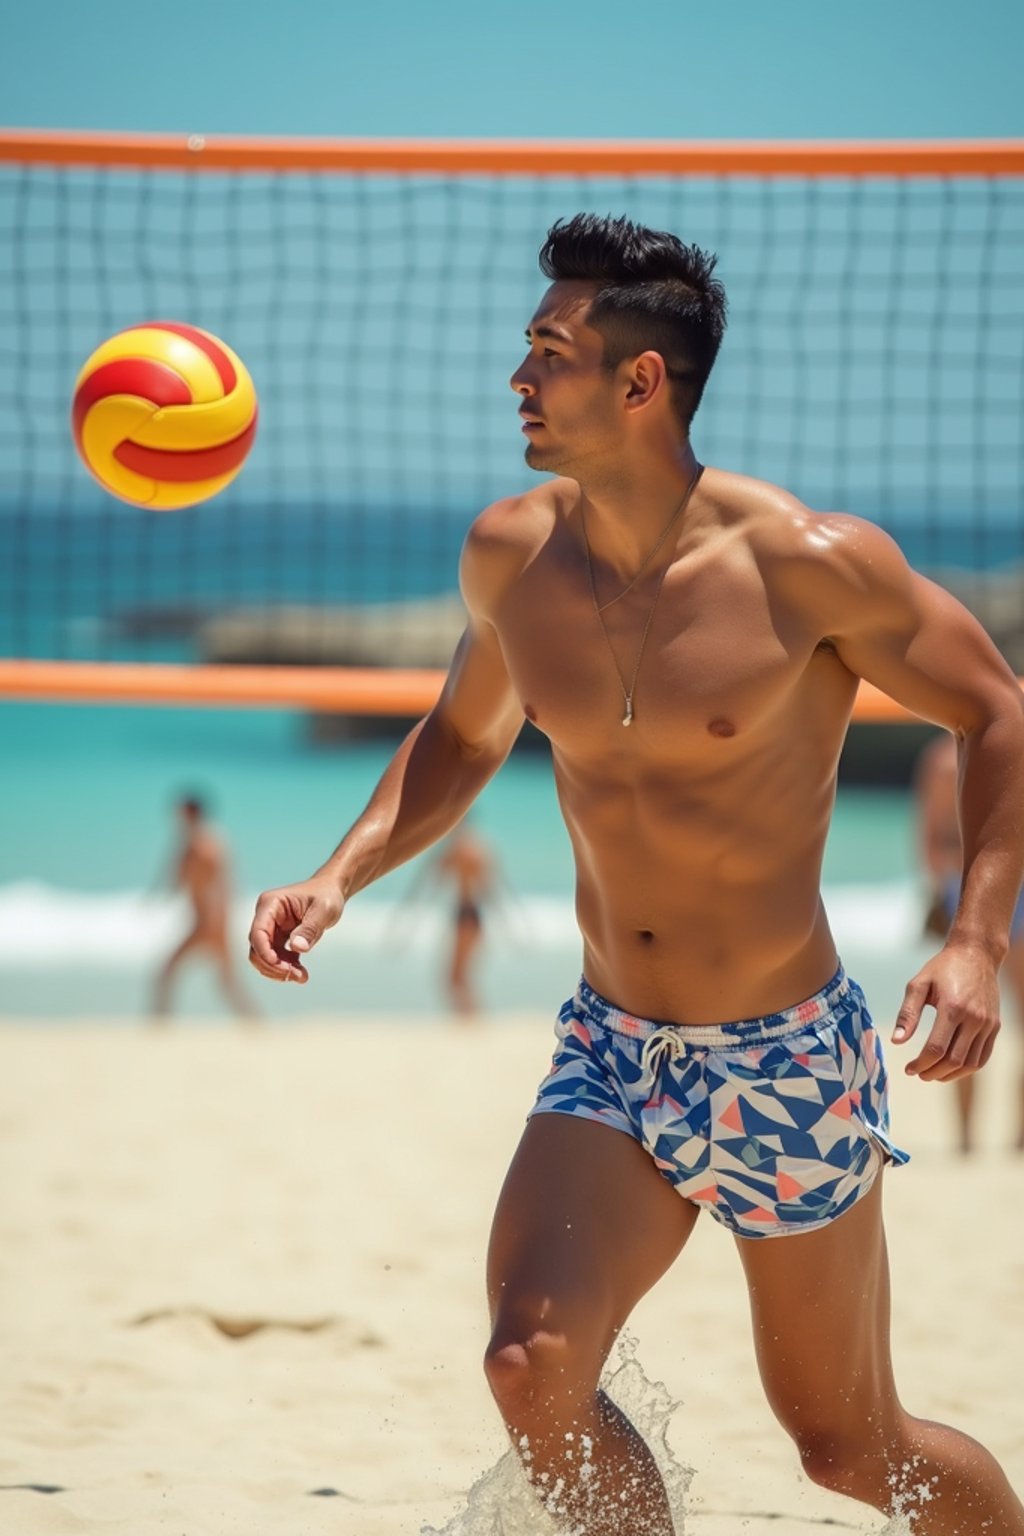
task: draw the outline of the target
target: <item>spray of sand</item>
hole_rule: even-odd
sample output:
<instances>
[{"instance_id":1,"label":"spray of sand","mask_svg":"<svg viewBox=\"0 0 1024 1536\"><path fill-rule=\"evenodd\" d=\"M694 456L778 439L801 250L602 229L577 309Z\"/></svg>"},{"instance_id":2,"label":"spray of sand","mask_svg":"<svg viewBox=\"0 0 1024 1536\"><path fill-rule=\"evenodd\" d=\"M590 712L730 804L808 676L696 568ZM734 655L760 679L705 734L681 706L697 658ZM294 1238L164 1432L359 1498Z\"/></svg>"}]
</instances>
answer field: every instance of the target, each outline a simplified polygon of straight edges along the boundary
<instances>
[{"instance_id":1,"label":"spray of sand","mask_svg":"<svg viewBox=\"0 0 1024 1536\"><path fill-rule=\"evenodd\" d=\"M511 1449L472 1486L464 1506L442 1527L422 1526L420 1536L572 1536L550 1511L557 1502L551 1489L537 1489L529 1480L522 1464L530 1456L526 1445L517 1453ZM648 1444L666 1486L676 1536L687 1536L685 1500L694 1471L679 1461L666 1439L673 1415L679 1405L662 1383L649 1380L636 1358L636 1341L622 1334L602 1380L602 1388L629 1419ZM893 1489L892 1515L878 1536L915 1536L920 1514L933 1497L932 1487L913 1460L894 1470L890 1481ZM589 1447L584 1444L571 1449L587 1465Z\"/></svg>"},{"instance_id":2,"label":"spray of sand","mask_svg":"<svg viewBox=\"0 0 1024 1536\"><path fill-rule=\"evenodd\" d=\"M519 1454L510 1450L471 1488L464 1508L441 1528L423 1526L420 1536L567 1536L564 1523L558 1524L544 1506L552 1501L553 1490L537 1491L528 1480ZM684 1499L694 1471L680 1463L666 1440L669 1426L678 1404L662 1383L649 1380L636 1358L636 1342L622 1334L600 1385L610 1398L623 1411L647 1443L664 1480L678 1536L684 1536ZM589 1447L584 1444L574 1450L586 1467Z\"/></svg>"}]
</instances>

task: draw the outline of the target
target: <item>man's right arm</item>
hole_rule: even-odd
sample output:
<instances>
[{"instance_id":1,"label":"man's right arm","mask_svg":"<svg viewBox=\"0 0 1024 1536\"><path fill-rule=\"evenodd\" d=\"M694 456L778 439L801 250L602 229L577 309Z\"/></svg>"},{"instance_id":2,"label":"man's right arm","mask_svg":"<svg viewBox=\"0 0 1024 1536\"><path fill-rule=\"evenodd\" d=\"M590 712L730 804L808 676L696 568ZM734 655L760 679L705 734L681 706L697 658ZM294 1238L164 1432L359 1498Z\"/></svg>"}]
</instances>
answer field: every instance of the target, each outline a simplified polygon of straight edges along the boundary
<instances>
[{"instance_id":1,"label":"man's right arm","mask_svg":"<svg viewBox=\"0 0 1024 1536\"><path fill-rule=\"evenodd\" d=\"M455 826L507 756L523 723L522 709L509 678L491 617L496 601L521 564L521 550L500 536L506 510L500 503L478 519L467 538L460 567L460 579L469 621L457 648L440 697L428 715L409 733L387 768L367 806L331 856L310 879L260 896L250 934L250 961L261 974L274 980L306 982L308 974L300 959L339 918L349 897L436 842Z\"/></svg>"}]
</instances>

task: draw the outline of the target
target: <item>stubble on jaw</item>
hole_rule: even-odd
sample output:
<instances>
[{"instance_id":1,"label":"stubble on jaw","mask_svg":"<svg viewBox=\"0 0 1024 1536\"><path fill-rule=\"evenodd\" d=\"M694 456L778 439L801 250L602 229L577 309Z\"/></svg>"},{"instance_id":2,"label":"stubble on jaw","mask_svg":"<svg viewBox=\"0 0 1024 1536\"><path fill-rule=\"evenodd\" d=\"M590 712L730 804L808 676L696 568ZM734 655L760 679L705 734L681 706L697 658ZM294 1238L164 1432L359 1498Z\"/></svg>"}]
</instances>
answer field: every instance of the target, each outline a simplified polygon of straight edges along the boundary
<instances>
[{"instance_id":1,"label":"stubble on jaw","mask_svg":"<svg viewBox=\"0 0 1024 1536\"><path fill-rule=\"evenodd\" d=\"M531 441L525 445L524 460L527 466L538 473L545 473L555 475L572 475L570 464L562 457L552 456L546 457Z\"/></svg>"}]
</instances>

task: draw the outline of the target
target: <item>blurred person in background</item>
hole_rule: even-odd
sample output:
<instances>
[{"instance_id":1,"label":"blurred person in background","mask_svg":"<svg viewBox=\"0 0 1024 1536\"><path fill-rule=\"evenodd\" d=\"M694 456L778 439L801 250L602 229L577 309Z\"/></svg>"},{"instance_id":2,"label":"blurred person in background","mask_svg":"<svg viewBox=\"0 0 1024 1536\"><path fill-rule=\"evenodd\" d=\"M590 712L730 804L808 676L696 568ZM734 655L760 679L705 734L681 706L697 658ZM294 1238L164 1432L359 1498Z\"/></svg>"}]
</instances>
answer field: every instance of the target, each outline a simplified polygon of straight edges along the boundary
<instances>
[{"instance_id":1,"label":"blurred person in background","mask_svg":"<svg viewBox=\"0 0 1024 1536\"><path fill-rule=\"evenodd\" d=\"M495 870L494 858L487 844L464 819L448 838L434 864L436 879L454 888L455 904L451 933L451 946L447 976L447 990L451 1008L460 1018L467 1019L480 1014L480 1000L475 981L476 965L483 939L483 906L493 897Z\"/></svg>"},{"instance_id":2,"label":"blurred person in background","mask_svg":"<svg viewBox=\"0 0 1024 1536\"><path fill-rule=\"evenodd\" d=\"M929 881L928 902L923 931L927 938L944 941L961 897L962 851L957 805L958 763L955 737L945 731L928 743L919 757L914 778L920 857ZM1019 1021L1024 1025L1024 894L1014 912L1009 949L1004 964L1004 973L1011 991ZM974 1146L975 1077L967 1076L955 1080L959 1149L965 1154ZM1015 1149L1024 1151L1024 1072L1018 1087L1019 1105Z\"/></svg>"},{"instance_id":3,"label":"blurred person in background","mask_svg":"<svg viewBox=\"0 0 1024 1536\"><path fill-rule=\"evenodd\" d=\"M485 839L472 828L468 817L462 820L447 837L434 856L422 865L400 902L399 912L420 901L425 885L451 887L455 898L451 912L450 941L444 975L444 990L450 1010L464 1023L478 1016L483 1009L477 982L477 968L484 937L484 907L495 900L500 873L495 856Z\"/></svg>"},{"instance_id":4,"label":"blurred person in background","mask_svg":"<svg viewBox=\"0 0 1024 1536\"><path fill-rule=\"evenodd\" d=\"M203 955L214 964L224 996L237 1016L251 1020L259 1015L237 977L229 941L230 895L230 868L226 844L216 827L207 818L207 806L197 795L181 796L175 808L179 829L179 843L174 857L171 884L185 893L191 909L192 926L161 967L155 982L152 1012L155 1020L165 1020L169 1015L172 983L183 962L191 955Z\"/></svg>"}]
</instances>

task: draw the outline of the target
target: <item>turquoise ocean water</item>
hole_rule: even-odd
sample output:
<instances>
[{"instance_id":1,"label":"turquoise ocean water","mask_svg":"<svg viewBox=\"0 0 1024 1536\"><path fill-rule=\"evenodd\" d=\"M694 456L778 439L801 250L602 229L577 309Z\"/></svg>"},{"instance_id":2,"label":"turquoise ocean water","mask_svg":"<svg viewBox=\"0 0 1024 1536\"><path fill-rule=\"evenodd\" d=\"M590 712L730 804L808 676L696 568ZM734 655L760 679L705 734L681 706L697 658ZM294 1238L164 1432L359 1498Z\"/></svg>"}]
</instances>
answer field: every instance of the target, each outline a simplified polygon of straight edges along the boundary
<instances>
[{"instance_id":1,"label":"turquoise ocean water","mask_svg":"<svg viewBox=\"0 0 1024 1536\"><path fill-rule=\"evenodd\" d=\"M0 1013L8 1017L129 1019L145 1009L152 970L183 930L184 912L162 882L173 846L172 801L185 789L205 794L232 848L239 957L256 892L311 873L365 804L392 751L386 742L320 747L310 744L302 717L289 712L64 706L12 703L0 706L6 792L0 801L0 909L6 941L0 956ZM545 755L517 752L480 797L475 824L493 846L503 874L503 897L490 915L482 981L489 1008L551 1012L571 988L579 971L580 946L572 912L573 866ZM444 1008L440 981L448 913L446 899L415 892L415 865L392 874L352 903L341 924L315 955L306 989L251 983L269 1017L285 1019L310 1014L341 1018L354 1013L435 1015ZM847 963L882 979L886 1004L915 956L919 914L910 808L901 791L842 791L825 862L826 897ZM181 980L180 1010L191 1016L222 1016L225 1010L209 977L199 964Z\"/></svg>"}]
</instances>

